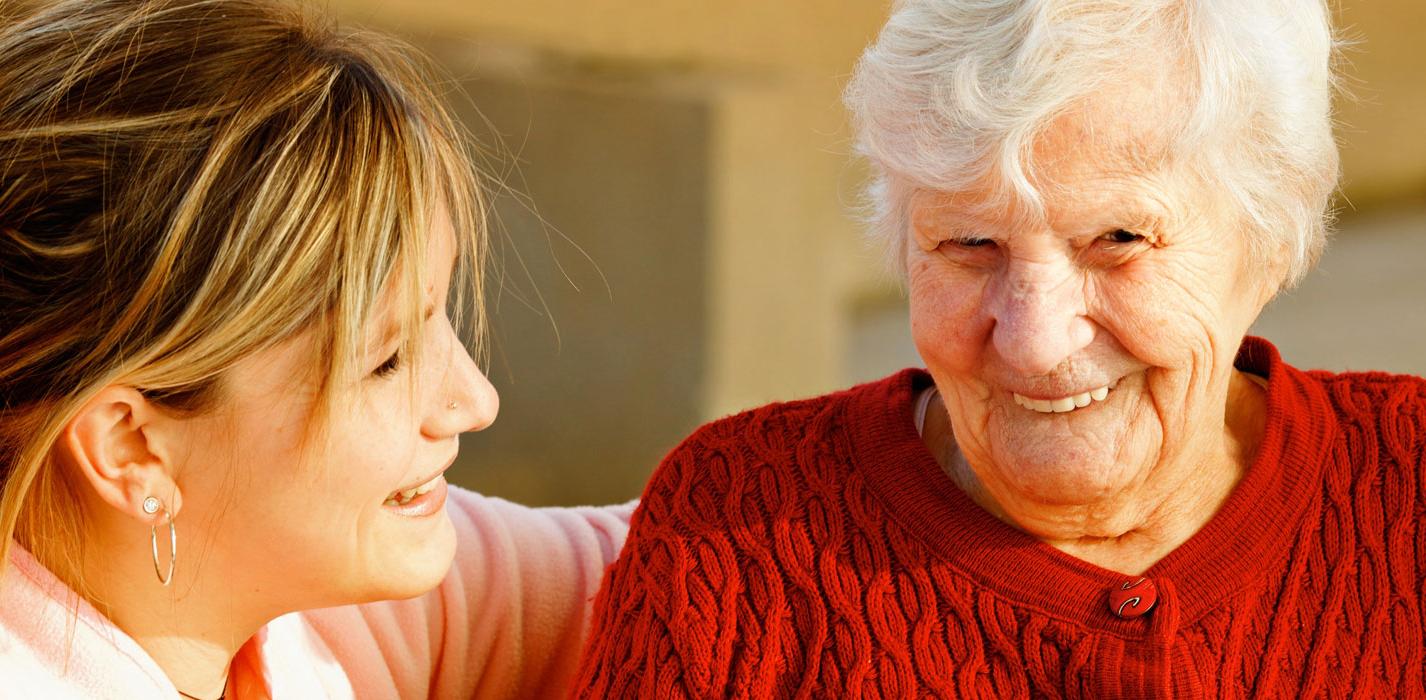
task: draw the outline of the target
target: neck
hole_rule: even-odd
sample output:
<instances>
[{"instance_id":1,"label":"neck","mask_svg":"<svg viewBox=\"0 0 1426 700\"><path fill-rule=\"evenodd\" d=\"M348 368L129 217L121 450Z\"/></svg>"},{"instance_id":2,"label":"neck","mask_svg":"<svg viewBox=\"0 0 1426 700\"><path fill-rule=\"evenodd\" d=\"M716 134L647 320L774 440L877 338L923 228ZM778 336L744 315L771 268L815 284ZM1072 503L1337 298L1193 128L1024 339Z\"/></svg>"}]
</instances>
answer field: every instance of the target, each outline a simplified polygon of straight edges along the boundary
<instances>
[{"instance_id":1,"label":"neck","mask_svg":"<svg viewBox=\"0 0 1426 700\"><path fill-rule=\"evenodd\" d=\"M980 507L1009 525L1029 532L1056 549L1098 566L1128 574L1140 574L1196 534L1213 516L1246 472L1262 436L1267 402L1260 386L1235 370L1230 380L1222 433L1200 443L1199 448L1155 469L1153 477L1126 490L1094 502L1069 506L990 495L957 447L945 409L928 411L923 439L951 479Z\"/></svg>"},{"instance_id":2,"label":"neck","mask_svg":"<svg viewBox=\"0 0 1426 700\"><path fill-rule=\"evenodd\" d=\"M230 662L236 650L216 641L184 634L170 635L160 634L132 635L163 670L180 693L199 700L213 700L224 696L228 681Z\"/></svg>"},{"instance_id":3,"label":"neck","mask_svg":"<svg viewBox=\"0 0 1426 700\"><path fill-rule=\"evenodd\" d=\"M171 585L161 586L153 570L148 527L135 528L121 520L95 533L83 564L88 595L102 613L143 647L181 693L203 700L215 699L224 695L232 659L244 643L273 616L242 609L239 603L245 597L212 573L221 567L211 560L202 568L193 553L201 551L190 537L186 551L180 540L180 556ZM160 559L166 564L166 545L160 543Z\"/></svg>"}]
</instances>

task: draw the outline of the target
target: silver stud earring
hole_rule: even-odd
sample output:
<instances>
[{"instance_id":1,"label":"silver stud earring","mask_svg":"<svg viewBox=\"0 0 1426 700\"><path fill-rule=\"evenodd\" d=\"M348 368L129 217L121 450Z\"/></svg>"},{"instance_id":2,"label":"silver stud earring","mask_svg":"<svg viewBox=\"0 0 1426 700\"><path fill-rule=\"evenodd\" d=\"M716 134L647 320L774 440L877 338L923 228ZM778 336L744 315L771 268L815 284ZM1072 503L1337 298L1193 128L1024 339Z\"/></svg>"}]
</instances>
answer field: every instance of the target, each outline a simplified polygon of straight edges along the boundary
<instances>
[{"instance_id":1,"label":"silver stud earring","mask_svg":"<svg viewBox=\"0 0 1426 700\"><path fill-rule=\"evenodd\" d=\"M161 585L167 586L171 583L175 568L177 556L177 537L176 528L173 517L158 498L152 496L144 498L142 509L146 514L153 515L161 510L168 523L170 546L170 554L166 573L160 564L159 555L157 528L158 524L157 519L151 527L151 545L152 559L155 573Z\"/></svg>"}]
</instances>

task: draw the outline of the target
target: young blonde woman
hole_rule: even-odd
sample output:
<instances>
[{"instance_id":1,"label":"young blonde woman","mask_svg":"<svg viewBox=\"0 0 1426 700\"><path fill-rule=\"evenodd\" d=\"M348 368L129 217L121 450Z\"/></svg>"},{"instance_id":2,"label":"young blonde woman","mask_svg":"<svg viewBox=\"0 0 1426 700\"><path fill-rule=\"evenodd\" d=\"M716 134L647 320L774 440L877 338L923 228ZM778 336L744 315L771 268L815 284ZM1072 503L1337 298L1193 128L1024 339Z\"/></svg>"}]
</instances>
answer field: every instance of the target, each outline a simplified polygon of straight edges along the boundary
<instances>
[{"instance_id":1,"label":"young blonde woman","mask_svg":"<svg viewBox=\"0 0 1426 700\"><path fill-rule=\"evenodd\" d=\"M479 306L481 203L457 128L407 51L380 37L337 30L298 8L260 0L79 1L56 3L6 19L0 37L0 581L0 696L23 698L286 698L549 697L563 692L587 625L587 604L627 529L628 508L533 510L448 487L441 475L456 455L458 434L487 427L496 415L497 396L462 344L446 309Z\"/></svg>"}]
</instances>

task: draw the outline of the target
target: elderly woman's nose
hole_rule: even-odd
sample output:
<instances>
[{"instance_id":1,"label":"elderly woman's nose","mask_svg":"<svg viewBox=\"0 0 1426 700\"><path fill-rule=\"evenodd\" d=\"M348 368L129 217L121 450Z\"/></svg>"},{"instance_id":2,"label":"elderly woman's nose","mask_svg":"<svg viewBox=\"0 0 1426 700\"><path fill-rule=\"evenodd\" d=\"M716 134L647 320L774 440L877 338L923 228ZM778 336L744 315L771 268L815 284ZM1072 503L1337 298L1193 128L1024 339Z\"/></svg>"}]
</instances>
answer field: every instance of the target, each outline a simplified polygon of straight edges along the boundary
<instances>
[{"instance_id":1,"label":"elderly woman's nose","mask_svg":"<svg viewBox=\"0 0 1426 700\"><path fill-rule=\"evenodd\" d=\"M1026 376L1045 375L1093 341L1097 327L1085 315L1083 288L1074 275L1058 275L1050 271L1029 271L1005 282L992 297L990 309L994 322L992 340L997 355L1012 369Z\"/></svg>"},{"instance_id":2,"label":"elderly woman's nose","mask_svg":"<svg viewBox=\"0 0 1426 700\"><path fill-rule=\"evenodd\" d=\"M453 330L448 330L449 351L441 374L436 380L438 389L423 425L423 431L430 437L439 439L466 432L483 430L495 420L499 407L498 393L462 345Z\"/></svg>"}]
</instances>

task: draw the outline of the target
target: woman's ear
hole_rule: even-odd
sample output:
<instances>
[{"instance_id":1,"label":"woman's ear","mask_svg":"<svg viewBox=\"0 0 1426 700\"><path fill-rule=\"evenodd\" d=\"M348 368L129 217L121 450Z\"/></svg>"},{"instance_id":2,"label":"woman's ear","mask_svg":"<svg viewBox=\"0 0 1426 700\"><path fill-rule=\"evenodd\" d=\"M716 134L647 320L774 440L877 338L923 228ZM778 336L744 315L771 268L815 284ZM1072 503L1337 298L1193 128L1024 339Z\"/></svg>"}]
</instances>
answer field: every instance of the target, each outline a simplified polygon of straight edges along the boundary
<instances>
[{"instance_id":1,"label":"woman's ear","mask_svg":"<svg viewBox=\"0 0 1426 700\"><path fill-rule=\"evenodd\" d=\"M65 428L56 446L62 462L74 471L77 483L85 484L106 504L145 523L160 523L164 512L144 513L143 502L149 496L157 497L171 516L176 515L182 503L167 458L170 446L162 444L161 431L155 430L154 423L163 417L155 406L135 388L110 385L89 401Z\"/></svg>"}]
</instances>

